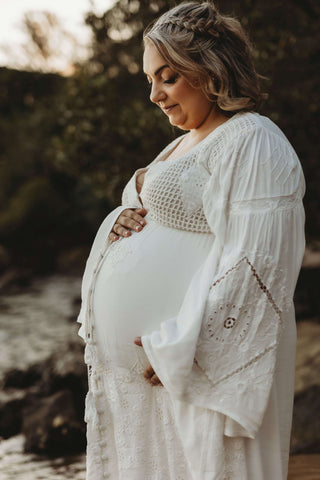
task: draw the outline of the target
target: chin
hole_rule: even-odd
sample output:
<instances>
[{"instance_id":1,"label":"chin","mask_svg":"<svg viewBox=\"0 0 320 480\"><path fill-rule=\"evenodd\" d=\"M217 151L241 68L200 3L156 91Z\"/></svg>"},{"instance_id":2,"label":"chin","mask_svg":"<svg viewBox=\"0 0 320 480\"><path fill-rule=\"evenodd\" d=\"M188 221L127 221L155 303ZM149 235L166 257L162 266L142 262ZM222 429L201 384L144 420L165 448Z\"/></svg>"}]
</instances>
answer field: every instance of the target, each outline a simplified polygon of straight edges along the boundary
<instances>
[{"instance_id":1,"label":"chin","mask_svg":"<svg viewBox=\"0 0 320 480\"><path fill-rule=\"evenodd\" d=\"M189 130L189 128L185 127L184 124L173 120L174 119L169 119L170 124L173 126L178 128L182 130Z\"/></svg>"}]
</instances>

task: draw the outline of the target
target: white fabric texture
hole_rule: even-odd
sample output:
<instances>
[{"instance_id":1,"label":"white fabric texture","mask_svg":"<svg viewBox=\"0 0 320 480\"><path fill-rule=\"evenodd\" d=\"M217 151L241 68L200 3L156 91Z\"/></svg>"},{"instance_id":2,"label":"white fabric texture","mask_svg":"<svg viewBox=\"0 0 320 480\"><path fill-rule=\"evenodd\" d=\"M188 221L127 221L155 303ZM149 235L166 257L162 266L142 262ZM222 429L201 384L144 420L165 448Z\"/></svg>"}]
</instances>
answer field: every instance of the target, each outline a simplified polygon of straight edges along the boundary
<instances>
[{"instance_id":1,"label":"white fabric texture","mask_svg":"<svg viewBox=\"0 0 320 480\"><path fill-rule=\"evenodd\" d=\"M147 168L140 196L136 189L137 170L123 192L122 205L110 214L100 228L88 259L82 286L82 308L78 319L82 326L79 332L86 342L86 360L89 370L89 388L86 411L88 426L87 479L95 480L108 477L117 480L281 480L286 479L293 396L295 349L295 319L292 299L304 251L304 212L302 203L305 187L299 160L285 136L270 120L255 113L242 113L234 116L215 130L189 152L180 158L164 160L181 140L176 138ZM110 245L106 237L123 208L143 206L148 210L146 227L139 233ZM141 376L149 360L162 382L164 387L151 387ZM135 335L141 335L144 350L131 344Z\"/></svg>"}]
</instances>

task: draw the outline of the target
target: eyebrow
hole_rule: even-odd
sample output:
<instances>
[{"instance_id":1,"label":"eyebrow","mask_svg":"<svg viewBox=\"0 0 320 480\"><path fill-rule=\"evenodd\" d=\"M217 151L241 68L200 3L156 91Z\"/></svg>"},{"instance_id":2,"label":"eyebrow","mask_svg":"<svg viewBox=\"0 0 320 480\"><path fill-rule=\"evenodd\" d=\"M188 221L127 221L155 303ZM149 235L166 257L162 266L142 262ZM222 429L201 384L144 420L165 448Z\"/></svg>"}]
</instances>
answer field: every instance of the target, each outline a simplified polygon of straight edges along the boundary
<instances>
[{"instance_id":1,"label":"eyebrow","mask_svg":"<svg viewBox=\"0 0 320 480\"><path fill-rule=\"evenodd\" d=\"M169 68L169 65L165 64L166 65L163 65L160 67L154 72L154 76L157 76L163 69L168 68Z\"/></svg>"},{"instance_id":2,"label":"eyebrow","mask_svg":"<svg viewBox=\"0 0 320 480\"><path fill-rule=\"evenodd\" d=\"M165 64L161 66L154 72L154 76L157 76L160 72L166 68L170 68L168 64Z\"/></svg>"}]
</instances>

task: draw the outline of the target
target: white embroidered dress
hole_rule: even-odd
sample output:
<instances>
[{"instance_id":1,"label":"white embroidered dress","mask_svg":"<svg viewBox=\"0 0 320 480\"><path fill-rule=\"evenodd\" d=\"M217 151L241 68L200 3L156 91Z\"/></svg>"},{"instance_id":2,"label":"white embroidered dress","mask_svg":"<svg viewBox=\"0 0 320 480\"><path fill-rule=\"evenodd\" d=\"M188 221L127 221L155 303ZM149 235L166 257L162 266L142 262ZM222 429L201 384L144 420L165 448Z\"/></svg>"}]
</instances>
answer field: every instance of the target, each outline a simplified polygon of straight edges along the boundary
<instances>
[{"instance_id":1,"label":"white embroidered dress","mask_svg":"<svg viewBox=\"0 0 320 480\"><path fill-rule=\"evenodd\" d=\"M304 213L302 202L305 188L303 174L297 156L283 133L270 120L255 113L240 113L228 120L182 157L165 161L166 157L181 140L176 138L147 168L140 197L136 188L137 170L124 189L121 206L110 213L99 229L88 260L83 280L80 335L86 340L85 360L89 370L89 390L86 401L87 440L87 480L140 480L286 480L293 397L296 331L292 298L304 251ZM140 232L111 244L107 238L116 218L124 208L142 206L148 210L146 227ZM164 386L151 387L143 377L143 372L149 360ZM143 349L133 344L134 336L142 335Z\"/></svg>"}]
</instances>

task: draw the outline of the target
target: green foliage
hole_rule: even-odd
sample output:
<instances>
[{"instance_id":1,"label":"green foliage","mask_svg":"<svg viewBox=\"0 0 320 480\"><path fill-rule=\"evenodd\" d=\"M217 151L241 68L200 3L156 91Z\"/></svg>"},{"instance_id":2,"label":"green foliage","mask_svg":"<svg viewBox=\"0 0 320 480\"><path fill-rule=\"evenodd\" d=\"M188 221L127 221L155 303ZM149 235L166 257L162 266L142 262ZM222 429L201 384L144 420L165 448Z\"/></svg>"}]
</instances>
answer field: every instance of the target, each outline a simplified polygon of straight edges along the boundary
<instances>
[{"instance_id":1,"label":"green foliage","mask_svg":"<svg viewBox=\"0 0 320 480\"><path fill-rule=\"evenodd\" d=\"M10 250L18 263L33 265L35 269L54 268L56 255L62 250L89 243L99 223L109 210L119 203L122 188L135 169L151 161L161 148L176 135L161 112L150 103L142 68L142 31L151 20L176 3L169 0L118 0L112 9L99 16L89 12L85 20L93 32L92 57L72 77L64 78L54 75L0 69L0 242ZM267 78L262 82L270 97L260 112L271 117L284 131L296 149L304 168L308 185L306 200L308 238L319 238L320 228L319 201L319 171L317 164L319 149L319 91L317 87L317 73L319 69L319 4L314 0L271 0L267 2L260 0L226 0L217 2L222 12L235 14L248 30L255 46L258 71Z\"/></svg>"}]
</instances>

